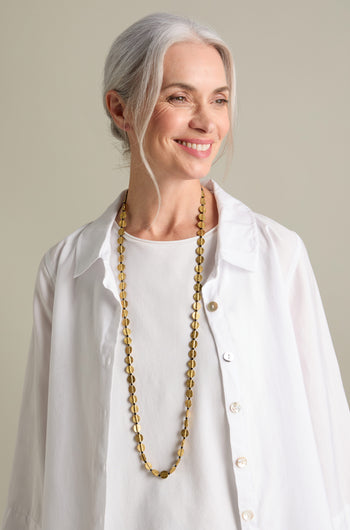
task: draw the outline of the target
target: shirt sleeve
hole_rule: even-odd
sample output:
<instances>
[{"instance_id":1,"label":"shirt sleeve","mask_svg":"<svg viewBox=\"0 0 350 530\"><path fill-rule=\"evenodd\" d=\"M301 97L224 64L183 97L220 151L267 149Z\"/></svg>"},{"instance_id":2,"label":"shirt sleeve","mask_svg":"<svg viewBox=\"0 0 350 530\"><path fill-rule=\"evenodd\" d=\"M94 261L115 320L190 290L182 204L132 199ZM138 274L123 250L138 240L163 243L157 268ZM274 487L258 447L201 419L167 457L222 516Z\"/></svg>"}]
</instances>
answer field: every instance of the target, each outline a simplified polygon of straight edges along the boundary
<instances>
[{"instance_id":1,"label":"shirt sleeve","mask_svg":"<svg viewBox=\"0 0 350 530\"><path fill-rule=\"evenodd\" d=\"M9 491L7 509L5 513L2 525L2 530L41 530L41 515L45 462L46 429L48 385L50 358L51 328L52 311L54 291L53 283L47 268L44 257L39 267L35 286L33 306L33 326L30 346L27 361L15 452Z\"/></svg>"},{"instance_id":2,"label":"shirt sleeve","mask_svg":"<svg viewBox=\"0 0 350 530\"><path fill-rule=\"evenodd\" d=\"M289 298L291 313L309 407L321 468L323 473L325 489L329 504L329 509L333 523L332 530L350 530L350 414L338 364L319 291L306 248L303 242L299 237L299 249L296 260L289 278Z\"/></svg>"}]
</instances>

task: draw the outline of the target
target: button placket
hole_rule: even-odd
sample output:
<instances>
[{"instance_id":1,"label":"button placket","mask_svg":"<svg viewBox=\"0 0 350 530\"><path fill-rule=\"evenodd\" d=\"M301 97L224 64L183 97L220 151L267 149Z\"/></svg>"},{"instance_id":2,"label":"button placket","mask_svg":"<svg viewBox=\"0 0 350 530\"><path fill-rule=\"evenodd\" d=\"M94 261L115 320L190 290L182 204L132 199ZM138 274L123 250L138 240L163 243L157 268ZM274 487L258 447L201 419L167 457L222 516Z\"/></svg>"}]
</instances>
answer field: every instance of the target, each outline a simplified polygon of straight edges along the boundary
<instances>
[{"instance_id":1,"label":"button placket","mask_svg":"<svg viewBox=\"0 0 350 530\"><path fill-rule=\"evenodd\" d=\"M249 443L247 418L243 408L240 403L242 394L238 369L239 363L234 362L237 354L236 349L237 345L233 340L230 330L231 328L227 317L228 313L222 306L223 302L216 297L220 286L214 283L204 285L202 294L207 314L208 322L213 335L220 363L229 430L231 446L232 467L237 485L238 504L242 523L246 522L250 526L255 527L257 523L253 510L256 504L256 496L254 490L254 479L249 461ZM217 306L211 304L216 301Z\"/></svg>"}]
</instances>

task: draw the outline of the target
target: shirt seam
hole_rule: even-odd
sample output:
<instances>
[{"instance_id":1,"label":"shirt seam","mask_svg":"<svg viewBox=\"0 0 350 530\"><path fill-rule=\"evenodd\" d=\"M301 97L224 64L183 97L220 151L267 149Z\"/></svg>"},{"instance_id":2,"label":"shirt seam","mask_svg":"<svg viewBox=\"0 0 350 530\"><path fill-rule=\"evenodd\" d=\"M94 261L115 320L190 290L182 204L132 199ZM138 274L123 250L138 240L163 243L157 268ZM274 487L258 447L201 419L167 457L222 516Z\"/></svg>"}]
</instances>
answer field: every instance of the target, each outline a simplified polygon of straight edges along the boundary
<instances>
[{"instance_id":1,"label":"shirt seam","mask_svg":"<svg viewBox=\"0 0 350 530\"><path fill-rule=\"evenodd\" d=\"M303 243L301 238L300 237L297 233L295 233L297 240L297 246L294 258L289 269L287 276L286 285L287 285L287 289L289 289L292 278L296 270L298 263L299 262Z\"/></svg>"},{"instance_id":2,"label":"shirt seam","mask_svg":"<svg viewBox=\"0 0 350 530\"><path fill-rule=\"evenodd\" d=\"M55 284L53 277L49 269L49 267L47 263L47 253L44 257L43 264L43 266L48 277L52 288L54 288Z\"/></svg>"}]
</instances>

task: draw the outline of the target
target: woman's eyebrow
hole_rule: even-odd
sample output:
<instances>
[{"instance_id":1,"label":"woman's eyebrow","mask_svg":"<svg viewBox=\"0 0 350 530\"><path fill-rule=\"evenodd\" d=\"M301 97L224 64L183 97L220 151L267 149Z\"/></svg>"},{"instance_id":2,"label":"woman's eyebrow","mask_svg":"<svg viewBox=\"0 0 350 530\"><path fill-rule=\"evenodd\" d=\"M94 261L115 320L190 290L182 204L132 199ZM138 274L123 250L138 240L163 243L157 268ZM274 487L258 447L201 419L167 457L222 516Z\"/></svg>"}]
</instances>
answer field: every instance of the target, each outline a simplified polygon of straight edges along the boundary
<instances>
[{"instance_id":1,"label":"woman's eyebrow","mask_svg":"<svg viewBox=\"0 0 350 530\"><path fill-rule=\"evenodd\" d=\"M175 87L180 88L194 92L197 90L194 86L185 83L179 82L174 82L162 87L162 90L164 90ZM227 86L223 86L213 90L213 93L220 92L229 91L229 87Z\"/></svg>"}]
</instances>

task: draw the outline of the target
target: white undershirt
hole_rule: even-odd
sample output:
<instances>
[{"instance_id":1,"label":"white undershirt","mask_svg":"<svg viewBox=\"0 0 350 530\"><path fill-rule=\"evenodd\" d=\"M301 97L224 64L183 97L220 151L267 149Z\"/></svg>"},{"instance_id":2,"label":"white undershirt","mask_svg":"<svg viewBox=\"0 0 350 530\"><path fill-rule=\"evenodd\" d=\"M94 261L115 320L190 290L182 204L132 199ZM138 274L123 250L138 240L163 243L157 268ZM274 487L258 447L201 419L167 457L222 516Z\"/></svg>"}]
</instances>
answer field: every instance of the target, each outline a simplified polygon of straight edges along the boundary
<instances>
[{"instance_id":1,"label":"white undershirt","mask_svg":"<svg viewBox=\"0 0 350 530\"><path fill-rule=\"evenodd\" d=\"M107 461L107 482L105 530L237 530L241 528L237 502L237 495L232 463L220 368L215 345L203 310L201 308L194 393L190 415L189 436L186 441L184 455L177 469L166 479L157 478L145 469L137 452L132 428L122 329L120 325L113 370L109 439ZM183 428L185 384L189 347L195 264L197 237L174 241L150 241L137 238L125 233L126 287L134 361L136 393L138 400L141 430L144 437L145 453L153 468L159 471L168 470L175 461L181 438L179 431ZM205 235L205 256L203 278L204 283L213 267L217 236L217 226ZM118 227L115 222L111 236L112 250L117 248ZM116 252L112 252L112 265L119 290Z\"/></svg>"}]
</instances>

